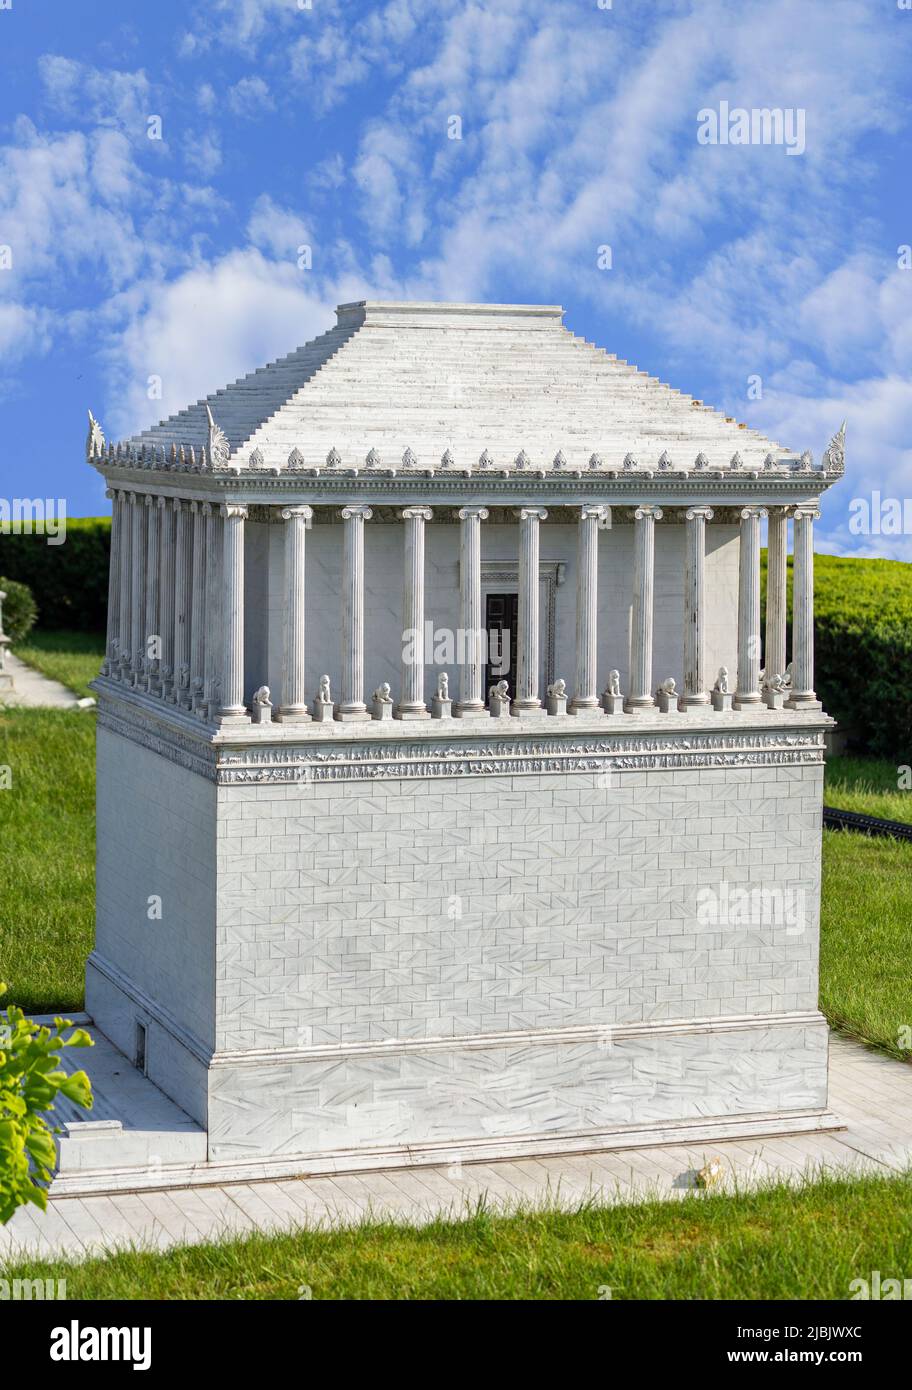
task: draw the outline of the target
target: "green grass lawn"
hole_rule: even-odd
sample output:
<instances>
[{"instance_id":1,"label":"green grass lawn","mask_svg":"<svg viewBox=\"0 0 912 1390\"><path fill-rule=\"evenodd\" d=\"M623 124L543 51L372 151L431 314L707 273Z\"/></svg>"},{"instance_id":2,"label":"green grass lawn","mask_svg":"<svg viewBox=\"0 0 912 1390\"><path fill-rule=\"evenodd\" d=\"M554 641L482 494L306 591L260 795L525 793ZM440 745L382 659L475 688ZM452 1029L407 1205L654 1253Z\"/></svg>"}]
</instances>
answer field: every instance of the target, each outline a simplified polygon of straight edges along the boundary
<instances>
[{"instance_id":1,"label":"green grass lawn","mask_svg":"<svg viewBox=\"0 0 912 1390\"><path fill-rule=\"evenodd\" d=\"M883 760L866 758L839 757L829 759L827 764L825 801L827 805L837 809L863 813L905 822L912 822L912 790L899 790L900 765Z\"/></svg>"},{"instance_id":2,"label":"green grass lawn","mask_svg":"<svg viewBox=\"0 0 912 1390\"><path fill-rule=\"evenodd\" d=\"M585 1205L574 1211L529 1210L503 1217L480 1211L462 1221L438 1221L419 1229L386 1223L243 1238L158 1252L125 1252L81 1262L28 1262L2 1270L3 1278L66 1278L67 1296L76 1299L211 1299L528 1300L572 1300L624 1299L848 1299L855 1278L907 1276L912 1263L912 1177L839 1180L832 1178L794 1188L779 1186L734 1196L692 1193L680 1200L613 1207Z\"/></svg>"},{"instance_id":3,"label":"green grass lawn","mask_svg":"<svg viewBox=\"0 0 912 1390\"><path fill-rule=\"evenodd\" d=\"M60 682L80 697L91 695L88 685L98 675L105 648L104 634L69 631L42 631L35 628L22 643L16 645L15 652L20 659L45 675Z\"/></svg>"},{"instance_id":4,"label":"green grass lawn","mask_svg":"<svg viewBox=\"0 0 912 1390\"><path fill-rule=\"evenodd\" d=\"M0 977L11 986L6 1003L17 1003L32 1011L75 1010L82 1006L84 961L94 938L94 753L95 717L93 713L35 709L0 710L0 764L11 768L12 786L0 793Z\"/></svg>"}]
</instances>

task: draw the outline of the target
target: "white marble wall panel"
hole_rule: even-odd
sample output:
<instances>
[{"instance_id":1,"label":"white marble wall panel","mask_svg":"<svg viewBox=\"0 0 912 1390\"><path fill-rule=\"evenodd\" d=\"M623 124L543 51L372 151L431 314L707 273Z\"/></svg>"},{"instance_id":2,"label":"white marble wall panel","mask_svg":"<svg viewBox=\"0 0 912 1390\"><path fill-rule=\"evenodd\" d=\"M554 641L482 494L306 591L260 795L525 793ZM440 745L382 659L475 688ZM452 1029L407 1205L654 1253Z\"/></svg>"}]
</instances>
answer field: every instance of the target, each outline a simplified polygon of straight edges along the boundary
<instances>
[{"instance_id":1,"label":"white marble wall panel","mask_svg":"<svg viewBox=\"0 0 912 1390\"><path fill-rule=\"evenodd\" d=\"M631 1125L645 1128L683 1121L818 1109L826 1105L827 1029L822 1018L819 1023L647 1037L491 1046L325 1058L255 1066L219 1065L210 1072L209 1158L221 1160L279 1154L313 1154L364 1147L522 1138L531 1144L536 1137L603 1131Z\"/></svg>"}]
</instances>

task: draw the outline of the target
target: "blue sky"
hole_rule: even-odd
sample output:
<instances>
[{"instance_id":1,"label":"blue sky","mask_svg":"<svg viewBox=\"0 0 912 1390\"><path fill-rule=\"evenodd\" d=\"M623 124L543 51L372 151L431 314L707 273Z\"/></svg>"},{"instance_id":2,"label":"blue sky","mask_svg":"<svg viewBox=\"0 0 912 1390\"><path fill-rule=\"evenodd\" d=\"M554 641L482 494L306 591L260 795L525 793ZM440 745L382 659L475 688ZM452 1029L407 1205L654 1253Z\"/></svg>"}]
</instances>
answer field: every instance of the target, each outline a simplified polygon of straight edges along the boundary
<instances>
[{"instance_id":1,"label":"blue sky","mask_svg":"<svg viewBox=\"0 0 912 1390\"><path fill-rule=\"evenodd\" d=\"M912 242L912 180L910 174L912 11L894 0L612 0L392 0L372 6L336 0L156 0L156 5L0 1L0 267L0 392L4 445L2 495L66 497L70 516L106 510L99 480L83 461L87 406L114 439L135 431L332 326L336 302L364 297L562 302L568 327L791 446L820 453L844 416L848 419L848 476L826 501L818 548L912 560L912 536L856 536L847 529L852 497L912 495L912 269L901 268L900 248ZM791 156L784 145L700 144L698 112L728 105L804 112L805 152ZM298 266L299 246L312 247L312 269ZM611 269L599 268L599 246L611 246ZM149 377L161 378L161 399L149 399ZM462 139L448 138L458 115Z\"/></svg>"}]
</instances>

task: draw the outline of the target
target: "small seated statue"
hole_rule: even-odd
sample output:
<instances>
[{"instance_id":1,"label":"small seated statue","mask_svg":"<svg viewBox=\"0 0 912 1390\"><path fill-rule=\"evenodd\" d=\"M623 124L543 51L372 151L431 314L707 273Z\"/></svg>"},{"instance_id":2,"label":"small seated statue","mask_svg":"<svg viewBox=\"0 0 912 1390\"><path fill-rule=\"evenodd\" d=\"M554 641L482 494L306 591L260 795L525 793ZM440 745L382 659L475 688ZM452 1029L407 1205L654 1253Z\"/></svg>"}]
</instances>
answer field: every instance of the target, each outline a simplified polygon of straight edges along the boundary
<instances>
[{"instance_id":1,"label":"small seated statue","mask_svg":"<svg viewBox=\"0 0 912 1390\"><path fill-rule=\"evenodd\" d=\"M724 666L720 667L714 689L721 694L730 694L728 669Z\"/></svg>"},{"instance_id":2,"label":"small seated statue","mask_svg":"<svg viewBox=\"0 0 912 1390\"><path fill-rule=\"evenodd\" d=\"M547 696L558 699L566 697L566 681L563 679L558 679L547 687Z\"/></svg>"},{"instance_id":3,"label":"small seated statue","mask_svg":"<svg viewBox=\"0 0 912 1390\"><path fill-rule=\"evenodd\" d=\"M270 723L272 718L272 705L270 697L270 689L267 685L263 685L254 692L252 699L252 718L254 723Z\"/></svg>"},{"instance_id":4,"label":"small seated statue","mask_svg":"<svg viewBox=\"0 0 912 1390\"><path fill-rule=\"evenodd\" d=\"M373 693L372 699L375 704L392 704L391 688L389 683L383 682Z\"/></svg>"},{"instance_id":5,"label":"small seated statue","mask_svg":"<svg viewBox=\"0 0 912 1390\"><path fill-rule=\"evenodd\" d=\"M332 699L330 684L330 677L325 674L320 677L319 688L319 702L326 704L332 704Z\"/></svg>"},{"instance_id":6,"label":"small seated statue","mask_svg":"<svg viewBox=\"0 0 912 1390\"><path fill-rule=\"evenodd\" d=\"M621 696L619 671L613 668L609 673L607 693L611 696L616 698Z\"/></svg>"},{"instance_id":7,"label":"small seated statue","mask_svg":"<svg viewBox=\"0 0 912 1390\"><path fill-rule=\"evenodd\" d=\"M445 701L449 699L448 682L448 676L446 672L442 672L438 679L436 691L436 698L441 701Z\"/></svg>"}]
</instances>

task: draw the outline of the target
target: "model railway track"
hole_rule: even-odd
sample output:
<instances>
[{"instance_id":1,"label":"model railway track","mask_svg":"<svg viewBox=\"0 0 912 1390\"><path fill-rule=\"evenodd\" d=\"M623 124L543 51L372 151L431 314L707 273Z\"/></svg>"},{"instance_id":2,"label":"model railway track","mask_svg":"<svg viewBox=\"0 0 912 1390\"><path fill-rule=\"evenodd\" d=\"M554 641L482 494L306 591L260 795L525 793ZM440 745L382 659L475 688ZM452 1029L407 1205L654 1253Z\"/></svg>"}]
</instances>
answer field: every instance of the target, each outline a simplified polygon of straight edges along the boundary
<instances>
[{"instance_id":1,"label":"model railway track","mask_svg":"<svg viewBox=\"0 0 912 1390\"><path fill-rule=\"evenodd\" d=\"M912 824L885 819L864 814L841 810L824 806L823 811L823 823L826 828L853 831L871 836L886 837L908 840L912 840Z\"/></svg>"}]
</instances>

